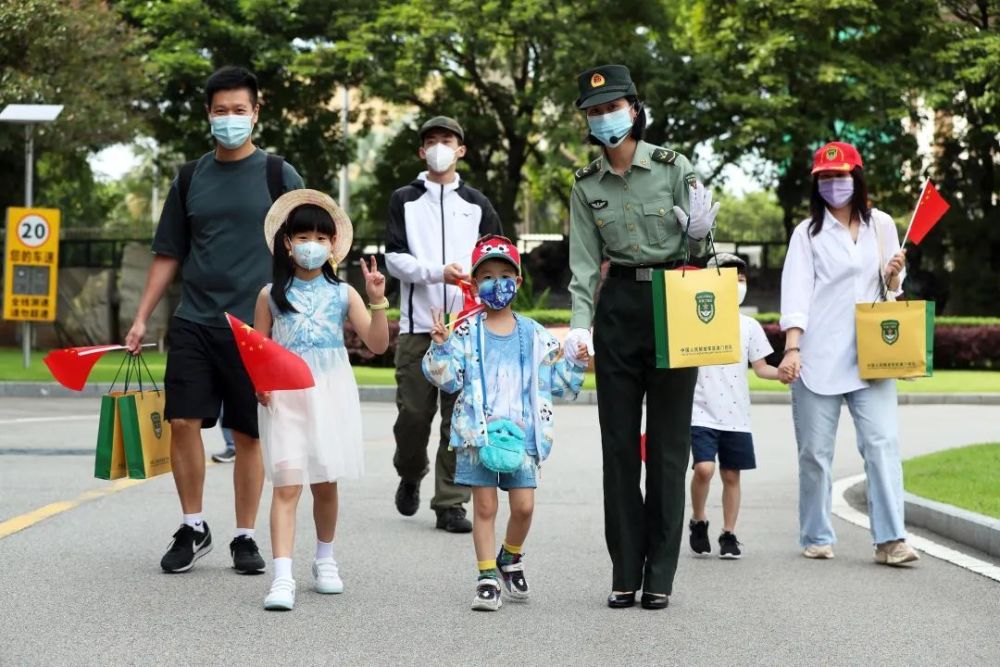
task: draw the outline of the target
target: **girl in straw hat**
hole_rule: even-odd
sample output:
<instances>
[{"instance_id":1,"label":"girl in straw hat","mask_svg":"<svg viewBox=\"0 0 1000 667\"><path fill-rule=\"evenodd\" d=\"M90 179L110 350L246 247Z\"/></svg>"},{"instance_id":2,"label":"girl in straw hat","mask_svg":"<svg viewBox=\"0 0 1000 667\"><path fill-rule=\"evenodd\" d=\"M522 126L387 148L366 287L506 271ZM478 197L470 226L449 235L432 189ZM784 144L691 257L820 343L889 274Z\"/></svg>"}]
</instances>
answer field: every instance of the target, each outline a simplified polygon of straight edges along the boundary
<instances>
[{"instance_id":1,"label":"girl in straw hat","mask_svg":"<svg viewBox=\"0 0 1000 667\"><path fill-rule=\"evenodd\" d=\"M344 588L332 550L338 511L337 481L358 478L363 470L361 419L358 391L345 349L343 324L347 318L368 348L378 355L388 348L385 280L372 256L370 266L361 260L371 314L356 289L336 279L335 264L345 258L352 244L352 225L341 208L328 195L312 190L294 190L276 200L265 220L265 234L273 255L273 282L261 291L256 305L255 328L305 359L315 379L315 386L304 390L277 391L258 394L260 427L265 470L274 487L270 518L275 577L264 603L265 609L290 610L294 605L296 584L292 576L292 557L297 504L304 484L311 486L317 535L316 555L312 568L317 593L340 593Z\"/></svg>"}]
</instances>

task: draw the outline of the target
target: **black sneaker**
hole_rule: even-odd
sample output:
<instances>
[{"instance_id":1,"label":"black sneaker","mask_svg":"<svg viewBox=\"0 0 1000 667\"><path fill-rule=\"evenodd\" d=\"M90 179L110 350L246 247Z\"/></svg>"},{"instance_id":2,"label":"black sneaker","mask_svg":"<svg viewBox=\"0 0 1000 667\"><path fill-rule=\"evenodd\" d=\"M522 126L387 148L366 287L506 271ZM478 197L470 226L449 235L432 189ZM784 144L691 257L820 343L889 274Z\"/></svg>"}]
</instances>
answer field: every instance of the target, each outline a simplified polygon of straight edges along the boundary
<instances>
[{"instance_id":1,"label":"black sneaker","mask_svg":"<svg viewBox=\"0 0 1000 667\"><path fill-rule=\"evenodd\" d=\"M692 519L689 523L690 535L690 547L693 552L699 555L703 555L711 553L711 545L708 533L709 521L696 521Z\"/></svg>"},{"instance_id":2,"label":"black sneaker","mask_svg":"<svg viewBox=\"0 0 1000 667\"><path fill-rule=\"evenodd\" d=\"M233 539L230 545L230 549L233 560L233 568L243 574L258 574L263 572L265 568L265 562L261 556L257 545L253 538L246 535L242 535Z\"/></svg>"},{"instance_id":3,"label":"black sneaker","mask_svg":"<svg viewBox=\"0 0 1000 667\"><path fill-rule=\"evenodd\" d=\"M502 606L501 591L500 583L494 578L491 577L479 578L477 583L476 594L471 609L479 611L496 611Z\"/></svg>"},{"instance_id":4,"label":"black sneaker","mask_svg":"<svg viewBox=\"0 0 1000 667\"><path fill-rule=\"evenodd\" d=\"M409 482L401 480L396 491L395 502L397 510L404 516L412 516L419 510L419 482Z\"/></svg>"},{"instance_id":5,"label":"black sneaker","mask_svg":"<svg viewBox=\"0 0 1000 667\"><path fill-rule=\"evenodd\" d=\"M161 559L161 568L167 573L178 573L190 571L197 560L212 550L212 542L211 535L207 522L202 522L203 531L199 531L186 524L182 524L178 530L173 534L173 540L168 550Z\"/></svg>"},{"instance_id":6,"label":"black sneaker","mask_svg":"<svg viewBox=\"0 0 1000 667\"><path fill-rule=\"evenodd\" d=\"M464 508L450 508L437 513L436 529L441 529L451 533L470 533L472 530L472 524L466 517Z\"/></svg>"},{"instance_id":7,"label":"black sneaker","mask_svg":"<svg viewBox=\"0 0 1000 667\"><path fill-rule=\"evenodd\" d=\"M235 448L227 448L222 452L211 456L212 460L217 463L230 463L235 461L236 453Z\"/></svg>"},{"instance_id":8,"label":"black sneaker","mask_svg":"<svg viewBox=\"0 0 1000 667\"><path fill-rule=\"evenodd\" d=\"M529 599L529 588L524 573L523 554L509 554L502 548L497 557L497 565L505 590L512 600L519 601L525 601Z\"/></svg>"},{"instance_id":9,"label":"black sneaker","mask_svg":"<svg viewBox=\"0 0 1000 667\"><path fill-rule=\"evenodd\" d=\"M720 552L719 557L723 559L740 559L742 555L737 538L734 533L725 531L719 537Z\"/></svg>"}]
</instances>

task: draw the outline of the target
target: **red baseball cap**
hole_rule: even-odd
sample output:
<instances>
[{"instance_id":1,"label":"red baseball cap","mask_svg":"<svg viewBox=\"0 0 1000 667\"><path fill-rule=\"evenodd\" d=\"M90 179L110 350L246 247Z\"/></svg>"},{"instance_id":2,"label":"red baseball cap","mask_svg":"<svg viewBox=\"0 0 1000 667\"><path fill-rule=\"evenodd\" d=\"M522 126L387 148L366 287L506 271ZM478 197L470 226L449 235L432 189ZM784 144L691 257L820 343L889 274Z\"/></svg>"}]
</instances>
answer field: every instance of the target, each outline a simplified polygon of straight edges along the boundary
<instances>
[{"instance_id":1,"label":"red baseball cap","mask_svg":"<svg viewBox=\"0 0 1000 667\"><path fill-rule=\"evenodd\" d=\"M856 148L850 144L842 142L829 142L814 153L812 174L822 171L838 171L849 172L855 167L863 168L862 158Z\"/></svg>"},{"instance_id":2,"label":"red baseball cap","mask_svg":"<svg viewBox=\"0 0 1000 667\"><path fill-rule=\"evenodd\" d=\"M516 268L519 275L521 268L521 262L520 255L516 247L508 238L498 235L488 235L478 240L472 254L472 267L470 273L474 273L481 264L491 259L496 259L509 262Z\"/></svg>"}]
</instances>

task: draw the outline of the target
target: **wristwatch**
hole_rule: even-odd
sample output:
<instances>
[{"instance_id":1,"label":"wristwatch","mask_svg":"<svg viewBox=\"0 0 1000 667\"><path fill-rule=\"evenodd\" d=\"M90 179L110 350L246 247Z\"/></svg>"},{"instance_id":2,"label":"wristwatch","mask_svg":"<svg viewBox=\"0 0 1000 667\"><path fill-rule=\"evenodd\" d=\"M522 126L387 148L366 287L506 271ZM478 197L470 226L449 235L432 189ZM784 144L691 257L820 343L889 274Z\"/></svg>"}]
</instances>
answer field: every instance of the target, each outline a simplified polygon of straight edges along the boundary
<instances>
[{"instance_id":1,"label":"wristwatch","mask_svg":"<svg viewBox=\"0 0 1000 667\"><path fill-rule=\"evenodd\" d=\"M375 304L369 304L369 309L373 311L379 311L386 310L390 307L390 303L387 298L383 298L382 302Z\"/></svg>"}]
</instances>

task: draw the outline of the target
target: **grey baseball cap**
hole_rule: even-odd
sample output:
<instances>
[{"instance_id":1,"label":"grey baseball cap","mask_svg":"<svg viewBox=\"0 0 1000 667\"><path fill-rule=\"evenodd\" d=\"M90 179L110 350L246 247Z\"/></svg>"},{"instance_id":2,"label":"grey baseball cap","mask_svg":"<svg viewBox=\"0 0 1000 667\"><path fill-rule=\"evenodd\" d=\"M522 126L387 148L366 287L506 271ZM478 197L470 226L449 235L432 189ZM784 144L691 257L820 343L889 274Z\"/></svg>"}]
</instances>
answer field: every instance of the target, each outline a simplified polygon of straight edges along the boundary
<instances>
[{"instance_id":1,"label":"grey baseball cap","mask_svg":"<svg viewBox=\"0 0 1000 667\"><path fill-rule=\"evenodd\" d=\"M707 263L707 268L719 268L734 267L741 271L747 271L747 264L742 258L735 254L723 252L724 253L718 253L709 259Z\"/></svg>"},{"instance_id":2,"label":"grey baseball cap","mask_svg":"<svg viewBox=\"0 0 1000 667\"><path fill-rule=\"evenodd\" d=\"M435 129L441 129L449 131L457 135L460 141L464 142L464 131L460 124L453 118L442 116L437 116L430 119L423 124L419 130L419 134L421 141L428 132Z\"/></svg>"}]
</instances>

